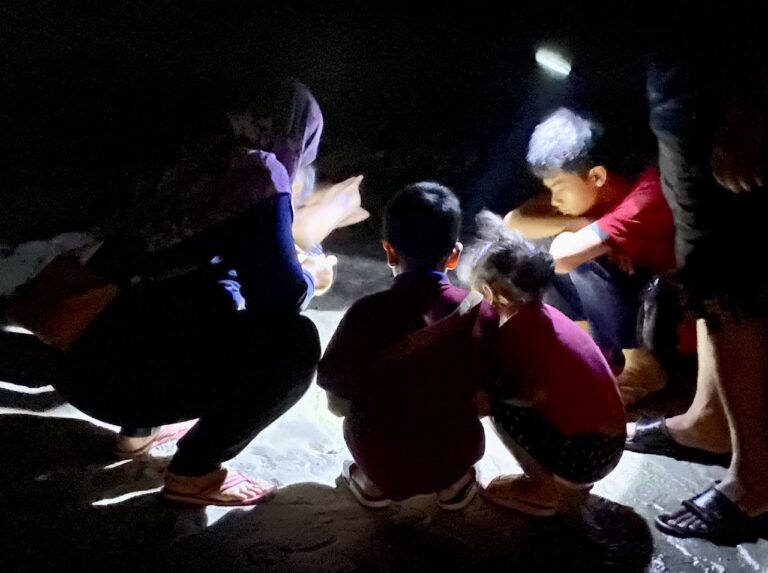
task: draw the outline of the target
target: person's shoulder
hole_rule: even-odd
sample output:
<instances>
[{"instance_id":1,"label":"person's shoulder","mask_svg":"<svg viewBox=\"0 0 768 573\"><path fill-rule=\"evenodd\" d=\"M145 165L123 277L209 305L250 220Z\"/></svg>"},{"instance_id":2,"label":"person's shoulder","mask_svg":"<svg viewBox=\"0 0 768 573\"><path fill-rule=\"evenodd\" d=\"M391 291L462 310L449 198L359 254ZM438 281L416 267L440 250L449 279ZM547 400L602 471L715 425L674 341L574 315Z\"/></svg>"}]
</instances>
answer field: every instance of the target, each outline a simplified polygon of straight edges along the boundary
<instances>
[{"instance_id":1,"label":"person's shoulder","mask_svg":"<svg viewBox=\"0 0 768 573\"><path fill-rule=\"evenodd\" d=\"M569 330L573 327L580 332L588 336L574 321L569 318L561 311L554 307L547 304L541 304L541 312L538 316L540 321L544 322L548 322L556 326L562 326L564 329Z\"/></svg>"},{"instance_id":2,"label":"person's shoulder","mask_svg":"<svg viewBox=\"0 0 768 573\"><path fill-rule=\"evenodd\" d=\"M393 294L392 289L386 289L378 292L366 295L356 300L345 313L345 318L353 318L389 311L396 302Z\"/></svg>"},{"instance_id":3,"label":"person's shoulder","mask_svg":"<svg viewBox=\"0 0 768 573\"><path fill-rule=\"evenodd\" d=\"M661 185L661 177L659 168L654 165L647 168L638 175L633 182L629 195L632 196L643 195L661 200L664 200Z\"/></svg>"},{"instance_id":4,"label":"person's shoulder","mask_svg":"<svg viewBox=\"0 0 768 573\"><path fill-rule=\"evenodd\" d=\"M442 289L442 297L447 300L458 302L463 301L469 294L469 290L457 286L450 282L444 282Z\"/></svg>"},{"instance_id":5,"label":"person's shoulder","mask_svg":"<svg viewBox=\"0 0 768 573\"><path fill-rule=\"evenodd\" d=\"M499 316L497 311L491 304L484 300L482 300L478 305L478 320L484 325L497 329L499 322Z\"/></svg>"},{"instance_id":6,"label":"person's shoulder","mask_svg":"<svg viewBox=\"0 0 768 573\"><path fill-rule=\"evenodd\" d=\"M659 209L669 210L666 200L662 192L660 173L658 167L650 166L644 170L632 180L626 195L610 211L605 214L606 219L622 221L626 218L636 219L640 214L656 213Z\"/></svg>"},{"instance_id":7,"label":"person's shoulder","mask_svg":"<svg viewBox=\"0 0 768 573\"><path fill-rule=\"evenodd\" d=\"M290 178L286 170L273 153L257 150L245 150L232 159L228 175L229 183L227 188L232 197L227 198L231 201L236 200L254 203L280 195L290 196L291 190Z\"/></svg>"},{"instance_id":8,"label":"person's shoulder","mask_svg":"<svg viewBox=\"0 0 768 573\"><path fill-rule=\"evenodd\" d=\"M559 347L563 349L570 349L570 352L583 357L598 357L602 356L601 352L588 332L574 321L557 309L551 306L542 304L543 314L551 325L554 336L557 341Z\"/></svg>"}]
</instances>

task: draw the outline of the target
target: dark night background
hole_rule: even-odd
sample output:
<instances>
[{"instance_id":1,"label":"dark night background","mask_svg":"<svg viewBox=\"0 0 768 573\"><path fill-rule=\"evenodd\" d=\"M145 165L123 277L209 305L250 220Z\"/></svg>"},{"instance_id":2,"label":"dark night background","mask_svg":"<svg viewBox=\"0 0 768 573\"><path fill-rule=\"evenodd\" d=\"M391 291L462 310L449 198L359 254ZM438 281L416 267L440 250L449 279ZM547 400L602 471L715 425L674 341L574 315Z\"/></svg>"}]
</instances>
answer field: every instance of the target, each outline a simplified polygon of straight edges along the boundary
<instances>
[{"instance_id":1,"label":"dark night background","mask_svg":"<svg viewBox=\"0 0 768 573\"><path fill-rule=\"evenodd\" d=\"M3 100L0 111L3 171L1 182L0 240L12 243L88 227L125 203L138 184L147 184L176 156L181 145L217 108L222 92L264 74L285 73L301 79L315 93L325 114L326 124L319 167L330 178L365 172L364 204L376 212L382 201L402 184L421 178L437 179L455 187L470 210L485 204L500 211L512 207L536 189L523 164L527 136L539 117L563 102L588 111L617 137L624 156L653 156L653 141L648 131L639 50L641 35L634 16L609 10L608 2L585 10L583 3L523 2L498 10L461 3L452 8L403 5L396 9L388 3L316 4L308 10L284 3L242 2L179 3L113 1L93 3L27 2L0 8ZM552 78L535 68L534 51L542 42L559 47L574 58L575 68L568 82Z\"/></svg>"}]
</instances>

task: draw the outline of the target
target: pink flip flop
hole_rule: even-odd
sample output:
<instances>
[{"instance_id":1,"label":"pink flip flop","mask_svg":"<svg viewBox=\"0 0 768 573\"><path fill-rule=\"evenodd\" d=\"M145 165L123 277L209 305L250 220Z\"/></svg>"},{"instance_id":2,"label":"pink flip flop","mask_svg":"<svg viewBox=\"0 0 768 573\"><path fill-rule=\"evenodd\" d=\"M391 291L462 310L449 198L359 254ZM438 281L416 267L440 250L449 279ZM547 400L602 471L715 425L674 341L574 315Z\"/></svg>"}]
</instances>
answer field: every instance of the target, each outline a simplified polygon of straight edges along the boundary
<instances>
[{"instance_id":1,"label":"pink flip flop","mask_svg":"<svg viewBox=\"0 0 768 573\"><path fill-rule=\"evenodd\" d=\"M161 493L164 498L176 502L198 506L205 506L210 505L230 507L244 507L256 505L267 501L273 498L277 491L277 485L261 480L254 480L242 473L231 470L226 470L226 476L223 481L195 493L183 493L175 491L166 486L162 489ZM230 493L242 484L254 485L255 493L244 498L232 498Z\"/></svg>"},{"instance_id":2,"label":"pink flip flop","mask_svg":"<svg viewBox=\"0 0 768 573\"><path fill-rule=\"evenodd\" d=\"M123 459L133 459L145 455L152 449L166 443L179 440L197 423L197 420L192 420L163 426L153 437L148 443L141 447L133 450L123 450L116 448L113 450L116 455Z\"/></svg>"}]
</instances>

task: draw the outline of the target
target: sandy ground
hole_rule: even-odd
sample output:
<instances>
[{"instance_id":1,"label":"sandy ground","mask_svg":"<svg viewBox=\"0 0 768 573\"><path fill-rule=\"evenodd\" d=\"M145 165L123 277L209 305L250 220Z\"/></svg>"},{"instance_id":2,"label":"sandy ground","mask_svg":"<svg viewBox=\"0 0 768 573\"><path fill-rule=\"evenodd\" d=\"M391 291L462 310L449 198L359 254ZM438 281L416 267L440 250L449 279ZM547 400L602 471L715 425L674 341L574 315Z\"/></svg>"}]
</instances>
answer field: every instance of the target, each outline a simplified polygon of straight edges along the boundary
<instances>
[{"instance_id":1,"label":"sandy ground","mask_svg":"<svg viewBox=\"0 0 768 573\"><path fill-rule=\"evenodd\" d=\"M115 429L92 420L62 401L50 387L39 384L17 385L1 382L0 395L0 572L48 571L68 569L87 571L550 571L685 572L768 571L768 542L721 548L703 542L674 540L656 532L651 521L660 511L674 509L682 499L695 495L724 473L722 469L627 453L618 468L595 488L587 503L553 518L535 519L492 507L479 498L464 512L455 515L440 510L431 497L416 498L377 513L361 509L338 479L342 462L349 457L342 438L340 421L326 411L323 393L314 385L299 403L256 439L231 465L282 486L276 499L252 510L214 508L192 509L163 502L157 494L172 446L155 449L150 457L138 461L118 462L110 453ZM315 303L308 314L316 323L325 344L347 305L359 295L386 287L389 274L370 235L361 241L358 234L342 234L330 245L340 257L340 277L333 293ZM479 467L483 480L519 469L492 432L488 431L488 449ZM0 261L1 285L8 285L43 251L24 260Z\"/></svg>"}]
</instances>

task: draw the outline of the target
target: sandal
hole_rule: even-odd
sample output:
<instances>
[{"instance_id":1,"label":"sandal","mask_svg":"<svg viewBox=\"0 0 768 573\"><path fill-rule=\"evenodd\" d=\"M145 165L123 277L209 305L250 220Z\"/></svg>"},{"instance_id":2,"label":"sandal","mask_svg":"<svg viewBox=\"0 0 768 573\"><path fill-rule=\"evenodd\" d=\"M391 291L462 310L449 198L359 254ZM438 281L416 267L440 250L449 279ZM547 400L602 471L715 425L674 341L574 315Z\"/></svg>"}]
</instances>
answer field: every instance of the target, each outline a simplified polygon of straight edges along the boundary
<instances>
[{"instance_id":1,"label":"sandal","mask_svg":"<svg viewBox=\"0 0 768 573\"><path fill-rule=\"evenodd\" d=\"M449 511L457 511L462 510L469 506L476 496L479 490L476 471L473 467L468 473L470 478L460 488L455 495L448 499L442 501L438 496L438 505L443 509ZM463 476L460 481L467 477ZM446 491L451 488L442 491Z\"/></svg>"},{"instance_id":2,"label":"sandal","mask_svg":"<svg viewBox=\"0 0 768 573\"><path fill-rule=\"evenodd\" d=\"M685 446L676 442L670 433L666 425L665 418L654 418L642 417L636 421L635 435L631 438L628 437L625 443L625 450L637 453L660 455L678 460L710 465L719 465L725 467L730 465L731 453L718 454L697 448Z\"/></svg>"},{"instance_id":3,"label":"sandal","mask_svg":"<svg viewBox=\"0 0 768 573\"><path fill-rule=\"evenodd\" d=\"M144 455L154 448L166 443L179 440L196 424L197 420L183 422L162 426L158 432L153 436L151 440L141 447L131 450L125 450L121 449L116 446L113 450L114 454L123 459L133 459Z\"/></svg>"},{"instance_id":4,"label":"sandal","mask_svg":"<svg viewBox=\"0 0 768 573\"><path fill-rule=\"evenodd\" d=\"M555 515L559 508L558 498L553 501L540 501L523 495L519 490L528 478L525 474L520 475L508 475L495 477L482 492L483 497L495 504L506 508L515 510L525 514L537 517L549 517Z\"/></svg>"},{"instance_id":5,"label":"sandal","mask_svg":"<svg viewBox=\"0 0 768 573\"><path fill-rule=\"evenodd\" d=\"M354 478L354 473L358 468L357 464L349 460L344 462L342 472L342 477L348 488L360 505L369 509L383 509L388 508L391 504L391 500L383 496L373 496L367 493L364 489Z\"/></svg>"},{"instance_id":6,"label":"sandal","mask_svg":"<svg viewBox=\"0 0 768 573\"><path fill-rule=\"evenodd\" d=\"M230 507L243 507L256 505L268 501L275 496L277 488L274 484L261 480L254 480L242 473L231 470L219 470L221 479L209 486L197 491L184 492L167 485L160 492L165 499L181 503L198 506L212 505ZM182 476L174 476L171 481L176 481L182 484L187 480L191 481L199 478L186 478ZM241 486L245 484L249 486L250 493L245 495L241 493ZM169 481L167 476L165 481Z\"/></svg>"},{"instance_id":7,"label":"sandal","mask_svg":"<svg viewBox=\"0 0 768 573\"><path fill-rule=\"evenodd\" d=\"M659 515L655 521L656 528L666 534L681 538L697 538L706 539L716 544L733 545L745 542L755 541L758 537L757 524L768 517L768 513L752 518L748 517L734 502L713 486L704 492L689 500L682 502L682 508L674 513Z\"/></svg>"}]
</instances>

